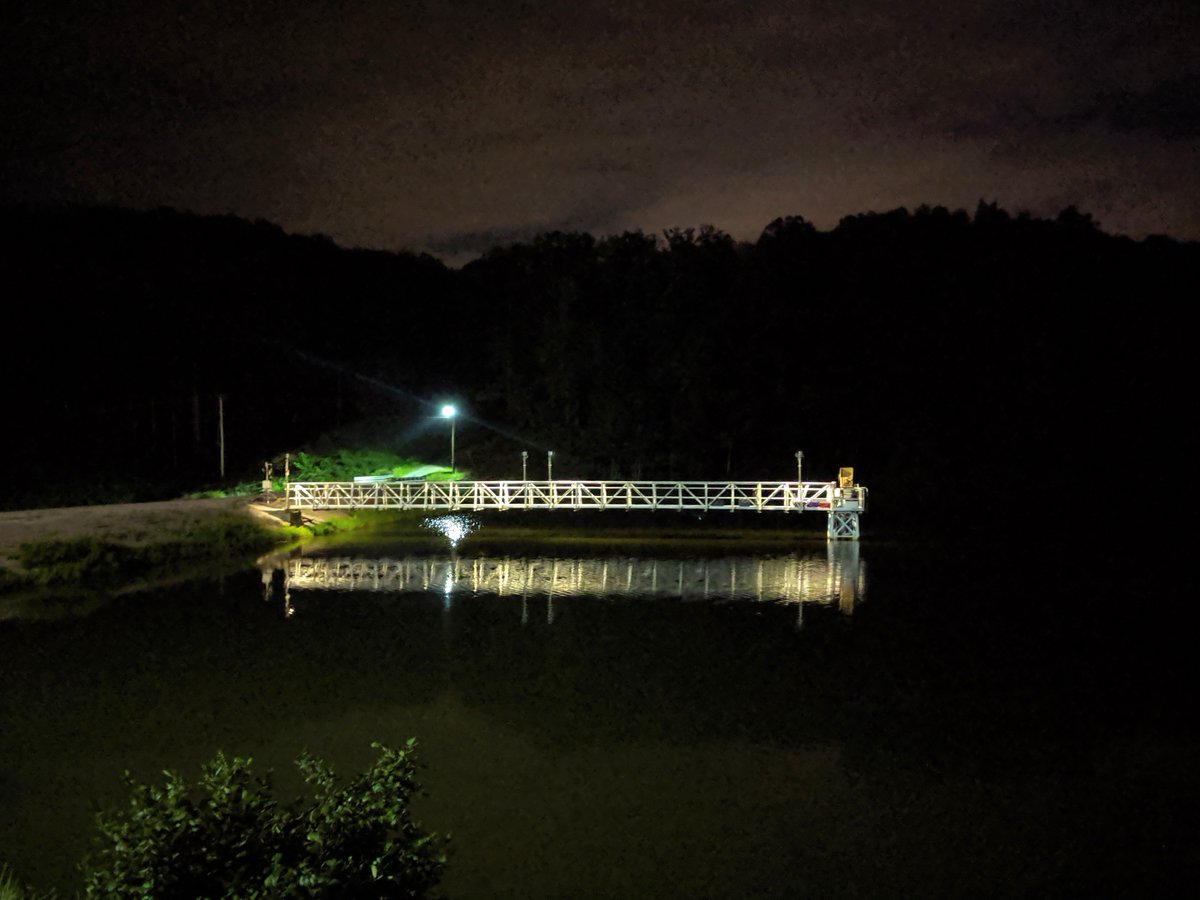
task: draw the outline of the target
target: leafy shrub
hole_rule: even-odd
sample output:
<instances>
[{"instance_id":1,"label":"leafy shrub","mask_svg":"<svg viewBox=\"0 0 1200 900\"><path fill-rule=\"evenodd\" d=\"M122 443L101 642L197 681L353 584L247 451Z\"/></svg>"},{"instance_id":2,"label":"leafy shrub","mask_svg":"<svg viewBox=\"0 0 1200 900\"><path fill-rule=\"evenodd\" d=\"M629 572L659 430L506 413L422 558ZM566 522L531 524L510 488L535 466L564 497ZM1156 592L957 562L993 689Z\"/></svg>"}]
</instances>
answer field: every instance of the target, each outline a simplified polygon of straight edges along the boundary
<instances>
[{"instance_id":1,"label":"leafy shrub","mask_svg":"<svg viewBox=\"0 0 1200 900\"><path fill-rule=\"evenodd\" d=\"M270 778L253 775L250 758L217 756L204 766L197 786L189 786L178 773L168 772L164 787L138 785L125 773L133 794L126 810L99 816L99 850L83 864L86 896L178 898L423 897L438 882L445 862L445 838L424 832L411 816L409 804L420 789L416 780L415 741L410 739L403 749L393 750L376 743L381 756L364 772L340 789L328 764L305 753L295 762L314 794L284 807L271 797Z\"/></svg>"},{"instance_id":2,"label":"leafy shrub","mask_svg":"<svg viewBox=\"0 0 1200 900\"><path fill-rule=\"evenodd\" d=\"M312 454L305 452L298 453L291 461L291 479L298 481L347 481L358 475L387 475L402 476L423 464L418 461L387 451L370 449L342 449L327 455Z\"/></svg>"}]
</instances>

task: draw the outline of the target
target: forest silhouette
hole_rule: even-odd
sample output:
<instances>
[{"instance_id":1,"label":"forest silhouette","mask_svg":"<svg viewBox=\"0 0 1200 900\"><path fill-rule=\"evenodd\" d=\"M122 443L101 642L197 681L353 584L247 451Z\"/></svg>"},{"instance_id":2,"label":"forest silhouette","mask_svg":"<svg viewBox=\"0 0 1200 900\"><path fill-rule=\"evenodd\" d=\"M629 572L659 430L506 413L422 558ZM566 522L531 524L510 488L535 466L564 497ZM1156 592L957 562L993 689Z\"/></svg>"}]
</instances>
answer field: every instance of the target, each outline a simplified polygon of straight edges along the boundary
<instances>
[{"instance_id":1,"label":"forest silhouette","mask_svg":"<svg viewBox=\"0 0 1200 900\"><path fill-rule=\"evenodd\" d=\"M714 226L608 236L555 232L491 250L457 270L428 255L341 248L326 236L290 236L273 224L160 210L4 208L0 272L8 313L2 398L8 421L0 508L157 499L216 480L217 396L225 397L229 481L261 477L261 462L358 423L359 434L403 452L404 423L434 416L427 403L455 397L479 427L460 436L477 476L512 477L516 451L554 449L558 478L794 479L796 449L805 450L806 477L831 479L839 466L852 466L871 491L871 518L886 529L952 533L986 532L1060 516L1096 529L1113 485L1153 485L1156 471L1178 457L1185 332L1179 316L1192 302L1200 245L1157 236L1138 241L1105 233L1090 216L1070 207L1051 220L1015 214L981 200L974 213L937 207L853 215L823 232L800 216L776 218L753 243L736 241Z\"/></svg>"}]
</instances>

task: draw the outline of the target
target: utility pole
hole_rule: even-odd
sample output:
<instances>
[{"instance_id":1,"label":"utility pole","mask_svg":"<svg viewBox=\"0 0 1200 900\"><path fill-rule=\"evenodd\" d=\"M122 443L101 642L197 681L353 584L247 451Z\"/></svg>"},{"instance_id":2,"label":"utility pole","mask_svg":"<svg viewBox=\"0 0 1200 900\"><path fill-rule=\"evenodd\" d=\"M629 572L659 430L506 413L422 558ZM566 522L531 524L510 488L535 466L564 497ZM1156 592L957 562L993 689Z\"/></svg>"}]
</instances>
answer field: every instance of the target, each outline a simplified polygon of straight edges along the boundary
<instances>
[{"instance_id":1,"label":"utility pole","mask_svg":"<svg viewBox=\"0 0 1200 900\"><path fill-rule=\"evenodd\" d=\"M522 451L521 455L522 459L522 482L527 481L527 469L528 451Z\"/></svg>"},{"instance_id":2,"label":"utility pole","mask_svg":"<svg viewBox=\"0 0 1200 900\"><path fill-rule=\"evenodd\" d=\"M220 477L223 482L225 478L225 447L223 395L218 395L219 431Z\"/></svg>"}]
</instances>

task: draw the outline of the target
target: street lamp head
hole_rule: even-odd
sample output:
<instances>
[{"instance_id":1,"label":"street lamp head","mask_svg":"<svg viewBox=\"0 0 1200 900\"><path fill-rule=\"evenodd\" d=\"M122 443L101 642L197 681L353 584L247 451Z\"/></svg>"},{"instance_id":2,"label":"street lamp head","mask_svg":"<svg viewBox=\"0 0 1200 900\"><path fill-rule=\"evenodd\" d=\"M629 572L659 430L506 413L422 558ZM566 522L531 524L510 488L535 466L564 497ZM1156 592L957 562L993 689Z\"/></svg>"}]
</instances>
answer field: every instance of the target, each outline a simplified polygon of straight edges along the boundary
<instances>
[{"instance_id":1,"label":"street lamp head","mask_svg":"<svg viewBox=\"0 0 1200 900\"><path fill-rule=\"evenodd\" d=\"M455 417L457 412L456 408L452 405L447 404L442 407L441 412L442 417L449 418Z\"/></svg>"}]
</instances>

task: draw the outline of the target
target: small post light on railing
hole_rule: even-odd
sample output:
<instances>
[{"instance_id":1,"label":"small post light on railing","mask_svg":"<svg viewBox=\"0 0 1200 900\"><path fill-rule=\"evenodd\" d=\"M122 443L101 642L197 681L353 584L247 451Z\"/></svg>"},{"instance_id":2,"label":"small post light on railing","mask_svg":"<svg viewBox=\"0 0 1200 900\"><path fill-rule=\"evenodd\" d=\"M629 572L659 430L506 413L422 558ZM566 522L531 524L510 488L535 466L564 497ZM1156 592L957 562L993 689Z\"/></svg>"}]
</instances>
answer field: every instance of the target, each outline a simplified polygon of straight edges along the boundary
<instances>
[{"instance_id":1,"label":"small post light on railing","mask_svg":"<svg viewBox=\"0 0 1200 900\"><path fill-rule=\"evenodd\" d=\"M527 469L528 451L521 451L522 465L522 482L527 481Z\"/></svg>"},{"instance_id":2,"label":"small post light on railing","mask_svg":"<svg viewBox=\"0 0 1200 900\"><path fill-rule=\"evenodd\" d=\"M804 490L802 472L803 459L804 455L803 451L799 450L795 454L797 465L797 486L796 505L802 509L804 508Z\"/></svg>"},{"instance_id":3,"label":"small post light on railing","mask_svg":"<svg viewBox=\"0 0 1200 900\"><path fill-rule=\"evenodd\" d=\"M547 453L547 465L548 481L553 481L552 470L554 451L550 450Z\"/></svg>"}]
</instances>

